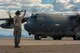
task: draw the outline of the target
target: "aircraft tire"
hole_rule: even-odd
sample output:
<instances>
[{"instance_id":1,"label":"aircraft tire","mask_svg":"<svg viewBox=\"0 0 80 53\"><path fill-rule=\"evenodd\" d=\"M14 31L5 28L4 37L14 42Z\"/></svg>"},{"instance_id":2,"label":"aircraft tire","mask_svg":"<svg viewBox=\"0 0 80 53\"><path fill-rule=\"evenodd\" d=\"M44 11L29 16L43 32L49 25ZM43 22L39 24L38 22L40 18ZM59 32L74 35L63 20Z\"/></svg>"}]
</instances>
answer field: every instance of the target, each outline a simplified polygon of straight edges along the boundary
<instances>
[{"instance_id":1,"label":"aircraft tire","mask_svg":"<svg viewBox=\"0 0 80 53\"><path fill-rule=\"evenodd\" d=\"M53 37L53 40L57 40L57 37Z\"/></svg>"},{"instance_id":2,"label":"aircraft tire","mask_svg":"<svg viewBox=\"0 0 80 53\"><path fill-rule=\"evenodd\" d=\"M77 40L80 40L80 33L76 33L76 36Z\"/></svg>"},{"instance_id":3,"label":"aircraft tire","mask_svg":"<svg viewBox=\"0 0 80 53\"><path fill-rule=\"evenodd\" d=\"M59 40L60 40L63 38L61 37L56 38Z\"/></svg>"},{"instance_id":4,"label":"aircraft tire","mask_svg":"<svg viewBox=\"0 0 80 53\"><path fill-rule=\"evenodd\" d=\"M75 35L73 38L73 40L77 40L78 39Z\"/></svg>"},{"instance_id":5,"label":"aircraft tire","mask_svg":"<svg viewBox=\"0 0 80 53\"><path fill-rule=\"evenodd\" d=\"M80 37L78 37L78 40L80 40Z\"/></svg>"},{"instance_id":6,"label":"aircraft tire","mask_svg":"<svg viewBox=\"0 0 80 53\"><path fill-rule=\"evenodd\" d=\"M35 40L41 40L41 37L39 35L35 35L34 39L35 37Z\"/></svg>"}]
</instances>

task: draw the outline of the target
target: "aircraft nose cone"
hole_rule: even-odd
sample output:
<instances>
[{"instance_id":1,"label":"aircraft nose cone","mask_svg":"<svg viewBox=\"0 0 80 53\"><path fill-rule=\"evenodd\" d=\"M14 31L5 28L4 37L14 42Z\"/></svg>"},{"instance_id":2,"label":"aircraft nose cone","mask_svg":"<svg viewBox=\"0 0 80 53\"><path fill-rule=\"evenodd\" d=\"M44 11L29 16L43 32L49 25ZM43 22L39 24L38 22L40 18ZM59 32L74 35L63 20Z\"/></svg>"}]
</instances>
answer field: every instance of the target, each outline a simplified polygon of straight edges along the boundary
<instances>
[{"instance_id":1,"label":"aircraft nose cone","mask_svg":"<svg viewBox=\"0 0 80 53\"><path fill-rule=\"evenodd\" d=\"M29 31L29 27L27 23L25 24L24 25L24 29L28 31Z\"/></svg>"}]
</instances>

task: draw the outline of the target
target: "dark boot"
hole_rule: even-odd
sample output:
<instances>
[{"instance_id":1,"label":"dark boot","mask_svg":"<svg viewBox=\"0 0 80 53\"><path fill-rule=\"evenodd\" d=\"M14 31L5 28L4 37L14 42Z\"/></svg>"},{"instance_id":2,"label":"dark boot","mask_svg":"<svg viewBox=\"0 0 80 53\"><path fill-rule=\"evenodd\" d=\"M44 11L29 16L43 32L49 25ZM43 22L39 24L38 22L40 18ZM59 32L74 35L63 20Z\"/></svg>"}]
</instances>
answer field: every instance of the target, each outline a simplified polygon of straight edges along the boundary
<instances>
[{"instance_id":1,"label":"dark boot","mask_svg":"<svg viewBox=\"0 0 80 53\"><path fill-rule=\"evenodd\" d=\"M15 48L20 48L19 44L15 44Z\"/></svg>"}]
</instances>

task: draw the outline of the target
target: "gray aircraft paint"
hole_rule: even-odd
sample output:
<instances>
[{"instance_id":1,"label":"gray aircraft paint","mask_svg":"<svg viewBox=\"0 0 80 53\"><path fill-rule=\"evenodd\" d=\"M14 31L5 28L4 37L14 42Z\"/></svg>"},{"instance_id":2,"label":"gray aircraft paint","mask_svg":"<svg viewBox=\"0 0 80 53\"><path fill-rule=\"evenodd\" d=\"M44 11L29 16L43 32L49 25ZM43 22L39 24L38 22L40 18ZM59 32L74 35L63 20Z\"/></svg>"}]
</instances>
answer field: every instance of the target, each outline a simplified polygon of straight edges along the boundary
<instances>
[{"instance_id":1,"label":"gray aircraft paint","mask_svg":"<svg viewBox=\"0 0 80 53\"><path fill-rule=\"evenodd\" d=\"M26 30L31 33L35 35L38 34L44 35L45 34L50 35L51 33L51 35L55 34L56 36L57 33L61 33L65 34L69 32L74 32L72 31L73 27L72 29L71 24L74 24L74 22L70 22L69 17L68 15L63 15L59 14L61 15L57 14L53 14L43 13L38 13L36 21L35 18L31 17L33 18L30 18L24 26L25 30Z\"/></svg>"}]
</instances>

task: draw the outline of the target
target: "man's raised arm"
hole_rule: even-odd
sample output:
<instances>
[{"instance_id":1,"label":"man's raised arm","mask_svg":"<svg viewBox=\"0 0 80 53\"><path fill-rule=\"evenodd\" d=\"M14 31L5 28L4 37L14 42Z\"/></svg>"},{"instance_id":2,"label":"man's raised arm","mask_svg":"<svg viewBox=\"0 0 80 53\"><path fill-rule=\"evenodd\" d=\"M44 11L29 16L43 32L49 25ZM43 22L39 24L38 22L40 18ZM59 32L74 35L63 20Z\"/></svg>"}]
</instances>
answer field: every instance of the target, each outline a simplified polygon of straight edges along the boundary
<instances>
[{"instance_id":1,"label":"man's raised arm","mask_svg":"<svg viewBox=\"0 0 80 53\"><path fill-rule=\"evenodd\" d=\"M26 10L24 10L24 14L22 16L23 18L26 14Z\"/></svg>"}]
</instances>

